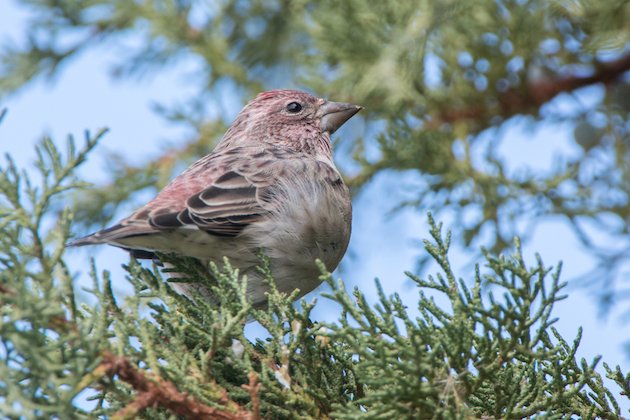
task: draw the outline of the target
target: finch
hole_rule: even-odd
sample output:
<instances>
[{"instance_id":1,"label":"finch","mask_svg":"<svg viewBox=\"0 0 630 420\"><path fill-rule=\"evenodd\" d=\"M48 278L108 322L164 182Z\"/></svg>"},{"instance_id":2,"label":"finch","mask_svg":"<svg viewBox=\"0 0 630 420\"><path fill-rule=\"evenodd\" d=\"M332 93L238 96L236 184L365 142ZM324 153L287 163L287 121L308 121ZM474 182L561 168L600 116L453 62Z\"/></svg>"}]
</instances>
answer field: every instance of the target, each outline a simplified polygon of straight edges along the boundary
<instances>
[{"instance_id":1,"label":"finch","mask_svg":"<svg viewBox=\"0 0 630 420\"><path fill-rule=\"evenodd\" d=\"M353 104L328 101L298 90L274 90L261 93L245 106L212 152L199 160L174 179L151 201L115 225L71 242L69 246L107 244L123 248L138 258L156 258L155 252L193 257L206 264L212 261L220 265L226 256L232 265L248 276L247 295L255 306L265 305L267 287L256 267L261 263L258 256L261 251L267 255L278 290L287 294L299 288L299 298L317 287L320 282L315 260L320 259L331 272L337 267L347 248L350 236L352 213L349 191L333 161L330 135L363 108ZM191 283L175 283L177 289L188 295L194 287Z\"/></svg>"}]
</instances>

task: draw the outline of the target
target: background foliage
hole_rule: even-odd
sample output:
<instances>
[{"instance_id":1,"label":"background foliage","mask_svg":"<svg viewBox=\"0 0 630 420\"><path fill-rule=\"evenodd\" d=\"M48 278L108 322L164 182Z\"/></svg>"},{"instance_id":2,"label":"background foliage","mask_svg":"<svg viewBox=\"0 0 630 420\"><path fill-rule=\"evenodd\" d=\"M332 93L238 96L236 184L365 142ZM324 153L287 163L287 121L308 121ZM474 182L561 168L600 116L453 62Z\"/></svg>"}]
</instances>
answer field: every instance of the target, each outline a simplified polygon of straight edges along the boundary
<instances>
[{"instance_id":1,"label":"background foliage","mask_svg":"<svg viewBox=\"0 0 630 420\"><path fill-rule=\"evenodd\" d=\"M196 134L183 146L137 167L118 155L112 183L94 191L81 204L77 219L91 222L111 218L118 204L139 188L162 186L181 167L176 164L202 156L225 129L226 121L207 110L223 106L225 93L243 102L266 87L295 85L366 106L364 135L341 148L345 154L352 149L353 163L347 166L347 179L358 190L384 171L414 171L420 181L404 187L411 197L403 205L449 213L464 245L476 248L481 244L497 252L509 246L515 233L526 239L537 223L551 216L560 216L570 223L577 239L600 263L587 277L597 295L608 302L615 301L626 287L616 285L629 256L628 229L628 119L630 86L627 78L630 5L624 0L591 1L565 0L540 1L508 0L367 2L363 0L337 1L217 1L169 0L130 2L121 0L21 0L32 13L28 42L21 45L5 43L0 53L0 95L20 90L39 77L53 77L82 52L101 44L116 50L119 58L110 68L115 78L146 77L186 60L196 63L198 93L184 103L159 107L166 117L195 128ZM498 153L511 124L524 124L532 134L545 124L574 126L574 146L557 158L548 172L510 169ZM591 87L591 100L585 100L580 89Z\"/></svg>"},{"instance_id":2,"label":"background foliage","mask_svg":"<svg viewBox=\"0 0 630 420\"><path fill-rule=\"evenodd\" d=\"M628 263L628 110L630 54L628 53L630 6L624 1L129 1L122 0L22 0L32 19L26 44L3 43L0 50L0 98L21 90L39 78L53 78L83 52L100 46L116 51L119 61L112 63L112 75L119 78L145 78L187 60L196 63L198 93L185 102L156 109L174 123L195 129L183 145L139 165L122 155L111 156L112 179L107 184L50 202L48 197L83 157L71 149L57 164L52 143L43 143L41 168L54 183L35 190L18 171L4 165L4 197L1 226L7 231L2 253L4 282L25 280L6 287L3 299L23 299L23 303L8 302L9 318L2 319L21 341L26 331L37 331L16 354L50 348L31 345L59 336L57 343L82 343L77 354L60 346L46 378L52 382L25 381L33 386L28 395L13 410L33 403L55 401L67 408L79 388L96 380L89 372L99 369L123 379L124 384L114 381L110 409L123 409L131 399L128 386L138 391L132 371L115 357L130 353L130 362L182 387L189 364L206 362L195 347L191 359L162 358L162 350L150 350L162 332L160 323L142 323L135 312L121 316L121 325L145 325L137 331L115 332L120 342L138 336L149 348L120 345L103 358L111 340L102 338L117 324L102 314L126 313L107 295L107 280L95 272L100 312L80 312L71 293L71 275L65 267L61 241L66 236L70 219L67 201L73 199L74 221L84 227L108 221L138 189L158 189L187 163L206 153L230 122L214 110L224 107L227 93L232 101L243 102L262 89L289 85L364 105L365 130L359 139L344 139L337 148L352 161L345 160L346 178L357 193L382 174L394 171L417 174L416 182L399 185L408 199L395 203L452 219L455 241L476 250L483 244L494 255L511 251L513 235L527 240L535 225L551 216L565 218L578 240L600 263L592 273L584 273L595 294L609 303L625 295L626 286L618 284ZM537 407L562 407L574 414L612 410L597 385L592 397L578 396L582 386L591 386L589 367L577 364L566 386L577 391L552 392L556 401L538 399L543 397L509 394L510 404L480 395L489 386L477 363L482 359L472 355L473 378L451 380L450 370L428 373L420 368L426 361L409 352L413 368L434 385L436 377L451 385L448 392L427 389L432 408L421 407L422 413L465 408L470 415L508 415ZM573 127L574 136L570 151L556 157L550 171L513 170L500 155L501 145L509 140L510 127L518 123L533 133L545 125ZM222 401L224 388L231 397L245 383L236 405L249 400L248 410L254 411L253 389L262 382L263 394L274 387L261 369L246 365L218 389L201 380L190 388L200 404L220 403L223 410L231 400ZM404 395L404 388L390 383L383 395L369 394L350 379L336 389L346 389L342 406L313 408L329 397L328 384L308 387L322 390L309 404L303 394L295 399L306 412L351 416L358 407L375 407L377 401ZM571 347L543 327L554 340L530 339L529 356L517 356L511 378L523 378L525 366L533 363L530 379L554 384L563 374L543 375L536 370L564 347L571 360ZM377 363L366 356L359 370L367 385L393 352L384 344L355 341L368 349L378 348L384 356ZM356 356L361 346L352 346L353 333L376 333L374 328L394 328L351 323L357 330L345 329L343 320L330 331L343 331L342 350ZM34 327L20 323L43 311L27 289L50 301L64 303ZM58 378L89 376L65 395L49 394L34 385L46 383L51 390ZM144 280L161 299L170 296L166 309L182 303L151 281L145 271L133 271L130 281ZM438 323L463 331L476 326L439 317L440 310L429 311ZM282 352L271 345L262 352L282 367ZM54 231L45 216L49 210L61 214ZM224 341L239 336L238 329L220 329ZM482 309L477 303L463 305L487 315L501 309ZM178 374L170 376L158 365L165 359ZM444 353L430 353L433 362L452 358ZM398 312L404 338L411 327ZM30 202L19 211L15 200L29 196ZM49 320L70 320L69 331ZM493 384L494 392L509 388L506 382ZM329 368L338 373L346 368L343 363ZM11 370L21 365L6 356ZM195 388L199 383L212 389L204 393ZM247 373L257 372L258 379L248 382ZM493 402L482 408L474 400Z\"/></svg>"}]
</instances>

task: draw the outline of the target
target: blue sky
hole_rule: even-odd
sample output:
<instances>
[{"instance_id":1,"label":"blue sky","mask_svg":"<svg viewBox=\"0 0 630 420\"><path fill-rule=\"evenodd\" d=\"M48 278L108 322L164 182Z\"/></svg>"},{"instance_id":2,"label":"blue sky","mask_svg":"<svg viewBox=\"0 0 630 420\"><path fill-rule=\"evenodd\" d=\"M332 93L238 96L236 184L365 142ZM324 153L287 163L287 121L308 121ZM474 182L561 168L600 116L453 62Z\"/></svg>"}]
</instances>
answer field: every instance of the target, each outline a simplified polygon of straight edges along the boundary
<instances>
[{"instance_id":1,"label":"blue sky","mask_svg":"<svg viewBox=\"0 0 630 420\"><path fill-rule=\"evenodd\" d=\"M51 135L57 144L62 145L69 133L80 139L86 129L94 132L103 126L111 129L96 154L102 156L105 150L117 150L135 162L140 163L160 154L166 144L175 144L186 137L186 130L168 124L150 110L154 102L169 104L182 101L195 92L195 85L188 81L186 68L176 67L145 80L114 81L107 75L115 53L103 46L83 54L74 61L53 81L40 80L0 103L0 108L8 108L8 113L0 127L0 153L12 153L19 165L27 165L34 161L33 144L45 134ZM387 293L399 292L407 302L415 302L416 293L402 273L406 270L413 271L418 257L424 252L419 241L429 236L425 216L406 209L394 214L389 212L396 200L389 195L389 186L400 175L379 177L355 202L353 233L350 250L341 274L348 286L357 285L373 299L375 294L373 279L380 278ZM621 365L624 372L630 370L630 363L623 348L624 342L630 341L630 326L618 317L624 308L620 307L606 319L599 318L596 302L584 289L569 288L569 298L555 306L555 316L560 317L557 327L567 341L572 341L580 325L585 329L578 356L591 360L600 353L609 365ZM505 134L509 139L501 144L500 152L516 171L525 168L540 170L549 169L556 152L571 153L570 127L549 125L535 132L527 132L522 125L513 124ZM568 226L559 218L548 218L538 225L524 249L527 260L532 264L534 252L540 253L547 265L564 262L562 279L569 280L587 271L594 262L577 244ZM96 255L98 267L111 267L116 275L122 276L120 265L128 261L127 254L116 249L100 248L72 252L75 267L86 273L87 267L83 265L88 255ZM17 41L22 39L27 14L8 2L0 2L0 43L8 36ZM91 181L98 182L107 179L107 162L101 157L95 156L82 170ZM455 249L452 261L461 262L458 273L465 278L471 275L470 258L463 249ZM352 131L362 129L358 121L341 129L336 136L351 135ZM315 314L324 319L333 320L323 307ZM234 116L238 109L228 108L219 111ZM306 297L311 300L321 292L315 291ZM621 401L626 409L630 408L630 401ZM345 98L330 98L341 101Z\"/></svg>"}]
</instances>

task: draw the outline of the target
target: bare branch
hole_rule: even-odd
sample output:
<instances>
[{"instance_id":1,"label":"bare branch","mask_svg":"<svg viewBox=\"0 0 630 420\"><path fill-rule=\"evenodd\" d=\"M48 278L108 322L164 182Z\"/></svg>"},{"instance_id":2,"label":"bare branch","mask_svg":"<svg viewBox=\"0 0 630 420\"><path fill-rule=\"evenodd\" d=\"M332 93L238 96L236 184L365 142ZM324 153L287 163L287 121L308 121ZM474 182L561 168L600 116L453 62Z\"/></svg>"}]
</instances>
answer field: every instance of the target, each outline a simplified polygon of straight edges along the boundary
<instances>
[{"instance_id":1,"label":"bare branch","mask_svg":"<svg viewBox=\"0 0 630 420\"><path fill-rule=\"evenodd\" d=\"M155 376L150 379L134 366L124 357L114 355L110 353L104 353L101 366L110 377L115 375L132 386L139 393L134 401L113 415L113 418L133 418L144 409L157 406L165 408L173 413L187 418L206 419L258 419L260 416L246 410L227 398L227 392L225 393L228 410L223 410L200 403L186 393L180 392L174 384ZM257 393L259 385L252 387L252 393ZM250 376L250 388L253 380Z\"/></svg>"}]
</instances>

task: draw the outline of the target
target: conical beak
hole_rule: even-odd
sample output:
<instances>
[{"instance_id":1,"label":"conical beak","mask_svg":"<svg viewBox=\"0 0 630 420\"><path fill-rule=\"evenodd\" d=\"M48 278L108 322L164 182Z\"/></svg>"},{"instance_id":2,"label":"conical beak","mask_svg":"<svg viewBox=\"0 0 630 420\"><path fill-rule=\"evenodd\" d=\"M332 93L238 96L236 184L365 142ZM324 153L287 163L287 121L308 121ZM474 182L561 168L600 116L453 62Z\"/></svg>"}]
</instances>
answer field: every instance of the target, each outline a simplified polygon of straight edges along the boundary
<instances>
[{"instance_id":1,"label":"conical beak","mask_svg":"<svg viewBox=\"0 0 630 420\"><path fill-rule=\"evenodd\" d=\"M320 125L322 132L327 132L331 135L348 120L364 107L348 103L332 102L327 101L320 106L317 112L320 118Z\"/></svg>"}]
</instances>

